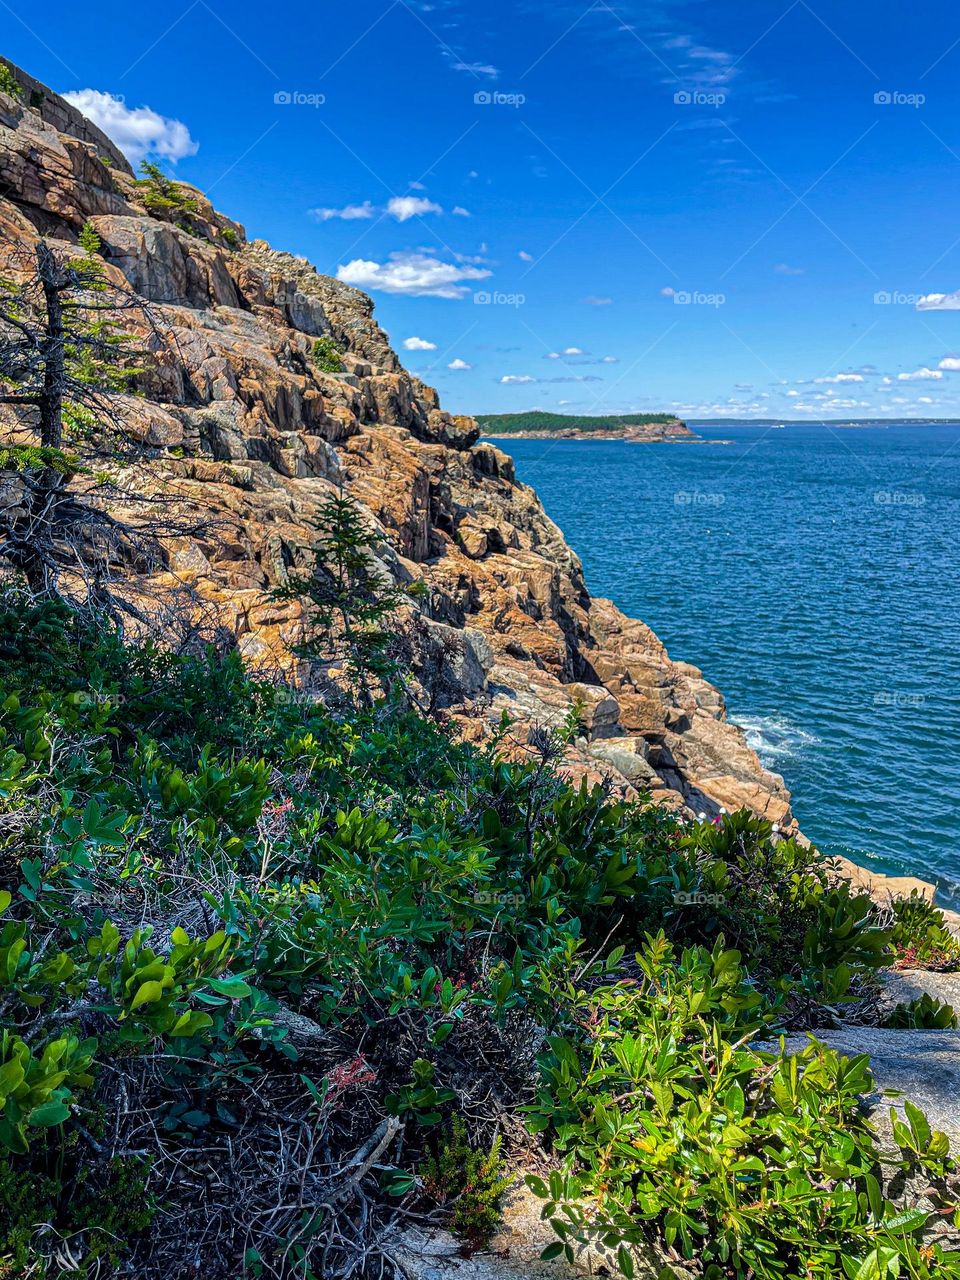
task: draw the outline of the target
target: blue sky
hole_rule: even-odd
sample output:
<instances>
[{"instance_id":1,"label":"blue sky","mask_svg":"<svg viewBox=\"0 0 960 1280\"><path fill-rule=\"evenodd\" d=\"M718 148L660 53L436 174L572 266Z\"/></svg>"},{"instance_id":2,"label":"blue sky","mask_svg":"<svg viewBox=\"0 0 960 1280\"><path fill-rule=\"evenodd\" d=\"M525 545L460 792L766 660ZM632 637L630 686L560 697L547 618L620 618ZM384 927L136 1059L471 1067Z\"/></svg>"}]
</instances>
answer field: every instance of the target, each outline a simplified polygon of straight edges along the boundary
<instances>
[{"instance_id":1,"label":"blue sky","mask_svg":"<svg viewBox=\"0 0 960 1280\"><path fill-rule=\"evenodd\" d=\"M931 0L920 9L884 0L835 5L747 0L719 7L696 0L520 0L469 5L461 0L355 0L352 4L178 0L156 7L103 4L97 13L53 0L36 24L28 10L0 0L4 54L61 92L69 92L136 157L146 151L258 235L373 293L379 318L411 369L440 389L445 406L462 413L551 408L596 413L672 407L682 414L791 417L948 416L960 413L960 26L955 5Z\"/></svg>"}]
</instances>

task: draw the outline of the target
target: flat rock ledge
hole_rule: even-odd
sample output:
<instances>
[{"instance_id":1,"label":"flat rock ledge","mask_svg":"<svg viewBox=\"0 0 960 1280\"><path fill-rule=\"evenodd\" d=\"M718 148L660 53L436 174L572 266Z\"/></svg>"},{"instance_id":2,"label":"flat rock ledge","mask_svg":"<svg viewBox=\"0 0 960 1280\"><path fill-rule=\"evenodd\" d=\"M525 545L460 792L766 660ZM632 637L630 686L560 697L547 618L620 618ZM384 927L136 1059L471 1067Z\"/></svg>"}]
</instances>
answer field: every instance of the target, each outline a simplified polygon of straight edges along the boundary
<instances>
[{"instance_id":1,"label":"flat rock ledge","mask_svg":"<svg viewBox=\"0 0 960 1280\"><path fill-rule=\"evenodd\" d=\"M402 1268L408 1280L578 1280L585 1275L615 1276L620 1274L612 1260L602 1250L582 1249L572 1265L563 1258L545 1261L540 1258L542 1250L559 1239L540 1215L543 1202L533 1195L519 1178L508 1194L501 1227L487 1251L466 1258L458 1241L445 1230L414 1228L404 1231L387 1250ZM634 1255L637 1280L656 1280L666 1262L651 1251L647 1255ZM675 1268L678 1278L685 1273Z\"/></svg>"},{"instance_id":2,"label":"flat rock ledge","mask_svg":"<svg viewBox=\"0 0 960 1280\"><path fill-rule=\"evenodd\" d=\"M933 1127L948 1134L954 1154L960 1152L960 1030L907 1030L849 1026L834 1030L818 1031L817 1038L847 1057L868 1053L877 1091L865 1100L882 1140L889 1129L889 1110L891 1106L902 1112L904 1097L917 1104L926 1114ZM794 1035L787 1038L787 1049L799 1052L807 1042L807 1037ZM897 1090L902 1097L884 1097L885 1090Z\"/></svg>"}]
</instances>

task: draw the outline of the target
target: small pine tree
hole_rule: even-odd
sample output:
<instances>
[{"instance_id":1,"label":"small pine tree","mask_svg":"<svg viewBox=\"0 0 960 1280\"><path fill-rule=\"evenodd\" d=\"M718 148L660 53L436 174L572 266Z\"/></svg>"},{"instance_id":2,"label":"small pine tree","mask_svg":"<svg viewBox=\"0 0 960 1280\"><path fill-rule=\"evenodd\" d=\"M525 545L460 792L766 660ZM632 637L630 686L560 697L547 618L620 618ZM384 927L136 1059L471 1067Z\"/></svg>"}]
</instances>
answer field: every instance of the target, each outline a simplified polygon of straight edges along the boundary
<instances>
[{"instance_id":1,"label":"small pine tree","mask_svg":"<svg viewBox=\"0 0 960 1280\"><path fill-rule=\"evenodd\" d=\"M172 180L154 163L143 161L140 168L143 177L137 181L145 207L153 214L169 215L171 220L182 229L195 234L194 220L200 211L197 199L186 194L181 185Z\"/></svg>"},{"instance_id":2,"label":"small pine tree","mask_svg":"<svg viewBox=\"0 0 960 1280\"><path fill-rule=\"evenodd\" d=\"M301 658L326 668L342 664L350 692L362 706L371 707L374 690L388 686L399 670L391 652L393 636L384 628L403 602L409 599L408 592L391 580L374 553L379 541L365 525L357 504L342 489L325 500L314 526L320 535L313 548L313 564L310 573L290 574L287 583L273 591L272 598L305 602L311 634L294 650Z\"/></svg>"}]
</instances>

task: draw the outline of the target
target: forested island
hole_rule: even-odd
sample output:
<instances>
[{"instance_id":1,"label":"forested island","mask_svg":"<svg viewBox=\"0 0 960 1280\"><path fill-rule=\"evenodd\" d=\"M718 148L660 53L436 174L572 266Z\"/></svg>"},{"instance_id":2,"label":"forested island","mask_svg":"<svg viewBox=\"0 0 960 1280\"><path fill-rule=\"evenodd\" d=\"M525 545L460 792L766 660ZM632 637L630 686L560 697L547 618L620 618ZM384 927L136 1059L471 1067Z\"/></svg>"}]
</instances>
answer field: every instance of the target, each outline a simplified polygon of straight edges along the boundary
<instances>
[{"instance_id":1,"label":"forested island","mask_svg":"<svg viewBox=\"0 0 960 1280\"><path fill-rule=\"evenodd\" d=\"M686 425L673 415L665 413L638 413L623 415L578 416L535 410L522 413L476 415L476 420L485 436L495 438L508 436L518 438L618 438L640 441L651 441L696 438Z\"/></svg>"}]
</instances>

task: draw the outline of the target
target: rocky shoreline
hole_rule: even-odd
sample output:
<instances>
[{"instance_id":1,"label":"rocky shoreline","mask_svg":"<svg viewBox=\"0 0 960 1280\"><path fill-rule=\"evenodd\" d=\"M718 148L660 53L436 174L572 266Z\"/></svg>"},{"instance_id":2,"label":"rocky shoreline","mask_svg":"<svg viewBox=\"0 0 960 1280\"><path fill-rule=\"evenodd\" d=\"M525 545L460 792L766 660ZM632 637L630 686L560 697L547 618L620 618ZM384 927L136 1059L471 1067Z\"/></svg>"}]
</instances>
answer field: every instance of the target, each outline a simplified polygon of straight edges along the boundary
<instances>
[{"instance_id":1,"label":"rocky shoreline","mask_svg":"<svg viewBox=\"0 0 960 1280\"><path fill-rule=\"evenodd\" d=\"M151 457L138 483L163 491L176 510L204 515L209 532L166 541L163 563L146 584L151 616L186 607L233 639L246 661L263 669L288 669L303 622L298 604L271 602L267 593L309 557L317 511L333 489L345 486L383 536L382 571L419 591L406 634L415 695L423 709L448 717L466 738L483 739L507 712L522 743L526 725L558 726L575 713L582 728L570 749L569 772L695 815L747 807L789 832L797 829L784 780L764 767L738 727L728 721L722 694L691 664L673 661L651 628L588 592L580 561L529 487L517 481L511 457L481 437L476 421L444 412L436 392L405 371L374 315L372 299L291 255L254 240L190 187L197 208L190 231L177 224L175 210L148 211L142 187L119 155L107 154L86 120L53 92L17 71L24 96L0 95L0 238L7 251L31 254L40 235L73 247L85 222L95 229L109 276L137 292L144 313L129 313L150 360L125 408L127 424L149 447ZM624 429L616 438L678 440L695 438L683 422ZM311 353L318 337L332 338L343 355L341 373L323 372ZM20 481L14 472L0 477L0 527L17 512ZM0 430L14 425L7 409Z\"/></svg>"}]
</instances>

